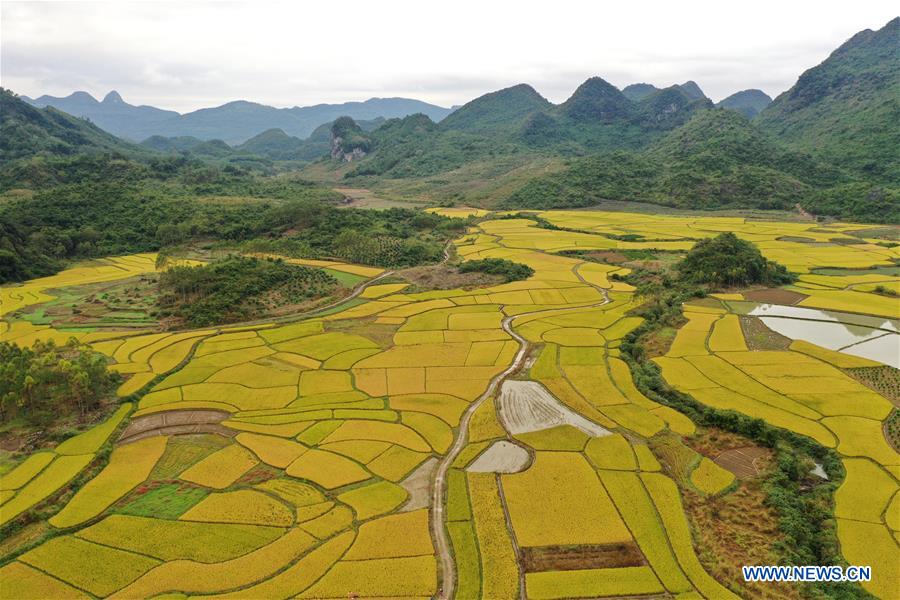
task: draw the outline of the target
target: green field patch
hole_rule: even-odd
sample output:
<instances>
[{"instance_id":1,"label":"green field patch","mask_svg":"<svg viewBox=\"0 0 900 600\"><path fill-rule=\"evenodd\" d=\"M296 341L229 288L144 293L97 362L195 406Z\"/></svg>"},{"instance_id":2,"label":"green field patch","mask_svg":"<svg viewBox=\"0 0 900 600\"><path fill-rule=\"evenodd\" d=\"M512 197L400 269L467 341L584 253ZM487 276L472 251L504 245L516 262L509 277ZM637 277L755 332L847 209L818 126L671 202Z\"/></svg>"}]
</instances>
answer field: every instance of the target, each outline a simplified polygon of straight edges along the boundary
<instances>
[{"instance_id":1,"label":"green field patch","mask_svg":"<svg viewBox=\"0 0 900 600\"><path fill-rule=\"evenodd\" d=\"M179 483L158 483L145 486L140 486L119 505L115 508L115 512L128 515L174 519L179 517L209 494L209 490L192 485Z\"/></svg>"}]
</instances>

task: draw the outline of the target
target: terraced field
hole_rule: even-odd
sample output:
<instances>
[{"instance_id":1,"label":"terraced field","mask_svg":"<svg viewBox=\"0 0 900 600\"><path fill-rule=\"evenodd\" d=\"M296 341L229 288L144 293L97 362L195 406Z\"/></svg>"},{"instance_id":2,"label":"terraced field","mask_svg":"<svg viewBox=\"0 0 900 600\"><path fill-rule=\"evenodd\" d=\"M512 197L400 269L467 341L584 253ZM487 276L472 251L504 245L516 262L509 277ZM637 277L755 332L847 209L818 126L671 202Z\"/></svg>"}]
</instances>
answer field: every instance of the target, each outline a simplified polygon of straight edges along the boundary
<instances>
[{"instance_id":1,"label":"terraced field","mask_svg":"<svg viewBox=\"0 0 900 600\"><path fill-rule=\"evenodd\" d=\"M544 212L539 216L565 230L539 228L532 219L485 217L454 245L461 259L504 258L529 265L536 272L527 280L483 288L417 292L400 283L373 282L343 306L287 323L264 323L173 333L59 331L20 320L3 321L3 338L23 344L75 335L109 357L114 369L130 376L118 392L129 400L108 422L52 449L32 455L0 477L1 522L26 523L40 507L47 533L10 548L0 569L4 595L27 597L202 595L319 598L375 597L542 598L653 596L728 598L743 594L712 578L703 566L678 485L710 497L732 493L735 476L708 458L688 461L683 482L665 473L648 441L694 435L691 419L642 395L620 355L621 340L643 322L628 312L643 303L630 286L615 279L627 269L560 254L568 250L688 249L697 239L732 230L802 275L792 290L800 306L899 318L896 300L875 293L875 285L897 286L896 275L815 275L816 268L866 269L893 265L900 252L851 234L865 227L589 212ZM849 563L873 565L872 594L888 599L900 585L897 581L900 459L880 431L892 408L890 401L850 377L847 371L876 363L797 341L784 351L749 350L739 318L727 298L684 306L687 322L659 363L668 382L706 404L755 416L838 450L848 474L836 497L840 549ZM131 270L152 268L151 260L122 257L111 264L2 289L3 313L49 300L43 291ZM54 515L52 499L90 465L101 466ZM372 278L379 273L351 266L345 272ZM500 461L511 451L528 460Z\"/></svg>"}]
</instances>

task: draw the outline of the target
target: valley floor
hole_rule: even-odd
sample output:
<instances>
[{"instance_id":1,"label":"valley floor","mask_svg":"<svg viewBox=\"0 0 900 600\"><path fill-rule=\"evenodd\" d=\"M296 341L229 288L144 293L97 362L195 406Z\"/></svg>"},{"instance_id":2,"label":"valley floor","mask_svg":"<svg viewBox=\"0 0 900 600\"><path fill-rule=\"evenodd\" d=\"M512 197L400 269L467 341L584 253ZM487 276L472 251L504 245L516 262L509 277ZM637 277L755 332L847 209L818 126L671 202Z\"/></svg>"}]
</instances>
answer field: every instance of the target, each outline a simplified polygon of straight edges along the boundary
<instances>
[{"instance_id":1,"label":"valley floor","mask_svg":"<svg viewBox=\"0 0 900 600\"><path fill-rule=\"evenodd\" d=\"M900 455L885 437L884 425L897 410L895 355L864 344L896 345L900 303L883 290L900 291L899 250L867 235L870 226L609 212L555 211L537 215L559 229L540 228L535 220L457 209L436 209L452 216L476 215L482 219L453 244L461 259L503 258L530 265L535 275L523 281L478 288L409 292L403 283L371 280L352 301L308 318L157 334L118 326L65 329L25 320L15 311L54 300L48 291L156 271L152 254L112 258L18 286L0 288L2 339L23 345L75 336L110 358L113 369L129 376L117 393L124 401L108 422L19 460L0 477L0 513L3 595L13 597L151 597L163 594L319 598L375 597L552 598L666 595L682 598L797 597L796 588L747 586L702 547L698 505L743 506L755 500L769 452L732 438L716 442L685 415L648 397L637 387L622 353L622 339L643 323L630 312L644 302L621 278L628 266L598 262L565 251L688 250L697 240L731 230L801 276L773 302L735 292L684 304L685 323L655 359L669 385L706 405L759 418L837 451L847 475L833 498L840 552L849 564L872 565L873 579L863 587L879 598L891 598L900 587ZM759 306L784 303L823 314L816 322L839 324L860 343L810 341L802 330L776 348L763 348L753 334ZM775 556L758 547L734 551L762 559ZM371 279L379 272L356 270Z\"/></svg>"}]
</instances>

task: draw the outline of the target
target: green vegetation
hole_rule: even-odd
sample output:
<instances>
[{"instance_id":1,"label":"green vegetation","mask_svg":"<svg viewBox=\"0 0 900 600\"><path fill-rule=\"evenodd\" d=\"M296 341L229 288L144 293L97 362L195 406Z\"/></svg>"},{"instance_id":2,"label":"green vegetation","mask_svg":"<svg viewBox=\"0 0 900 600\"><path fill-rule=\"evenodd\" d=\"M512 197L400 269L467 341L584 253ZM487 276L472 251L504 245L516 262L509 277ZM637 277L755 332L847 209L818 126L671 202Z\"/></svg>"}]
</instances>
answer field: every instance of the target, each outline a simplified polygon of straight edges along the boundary
<instances>
[{"instance_id":1,"label":"green vegetation","mask_svg":"<svg viewBox=\"0 0 900 600\"><path fill-rule=\"evenodd\" d=\"M385 267L406 267L440 260L444 243L464 229L465 221L461 219L452 219L431 213L402 208L391 208L383 210L339 209L321 202L306 201L285 203L270 210L255 235L242 245L242 249L265 252L274 252L297 258L320 258L335 257L348 262Z\"/></svg>"},{"instance_id":2,"label":"green vegetation","mask_svg":"<svg viewBox=\"0 0 900 600\"><path fill-rule=\"evenodd\" d=\"M421 113L401 119L391 119L370 134L369 154L359 161L359 165L346 172L344 178L409 178L430 177L477 163L497 164L493 170L503 174L520 163L512 158L535 158L545 155L571 156L607 150L640 148L669 130L683 123L697 110L711 106L708 99L692 99L677 86L660 91L640 102L633 102L598 76L583 83L567 102L555 107L528 85L522 84L487 94L468 103L437 124Z\"/></svg>"},{"instance_id":3,"label":"green vegetation","mask_svg":"<svg viewBox=\"0 0 900 600\"><path fill-rule=\"evenodd\" d=\"M737 237L734 233L726 232L712 238L704 239L696 243L681 262L676 267L682 280L698 284L710 284L714 286L743 286L755 284L762 284L775 286L790 283L795 279L784 266L765 259L757 247L751 243Z\"/></svg>"},{"instance_id":4,"label":"green vegetation","mask_svg":"<svg viewBox=\"0 0 900 600\"><path fill-rule=\"evenodd\" d=\"M178 266L161 273L159 281L161 295L159 300L161 316L174 316L185 321L190 326L198 327L245 320L259 316L267 310L290 304L298 304L329 295L339 284L331 275L319 269L288 264L281 260L230 256L209 264L195 267Z\"/></svg>"},{"instance_id":5,"label":"green vegetation","mask_svg":"<svg viewBox=\"0 0 900 600\"><path fill-rule=\"evenodd\" d=\"M355 152L367 153L371 147L371 141L360 126L351 118L345 116L337 119L333 122L331 128L332 138L343 154L351 154Z\"/></svg>"},{"instance_id":6,"label":"green vegetation","mask_svg":"<svg viewBox=\"0 0 900 600\"><path fill-rule=\"evenodd\" d=\"M340 198L337 194L299 179L287 177L263 177L235 167L217 168L181 157L155 159L145 164L115 156L103 154L63 159L44 159L39 157L13 163L0 172L0 189L31 188L34 194L0 204L0 283L51 274L60 269L66 260L159 250L164 246L211 239L238 241L272 229L272 208L289 201L321 201ZM219 197L238 197L238 202L219 201Z\"/></svg>"},{"instance_id":7,"label":"green vegetation","mask_svg":"<svg viewBox=\"0 0 900 600\"><path fill-rule=\"evenodd\" d=\"M159 484L140 485L116 512L129 515L167 519L176 519L208 495L209 491L204 488L182 483L163 483Z\"/></svg>"},{"instance_id":8,"label":"green vegetation","mask_svg":"<svg viewBox=\"0 0 900 600\"><path fill-rule=\"evenodd\" d=\"M145 149L120 139L100 129L89 122L52 108L38 109L22 101L10 90L0 88L0 164L22 158L38 155L61 156L101 152L119 152L134 155L149 154Z\"/></svg>"},{"instance_id":9,"label":"green vegetation","mask_svg":"<svg viewBox=\"0 0 900 600\"><path fill-rule=\"evenodd\" d=\"M121 375L107 371L107 360L105 356L79 344L75 339L71 339L65 346L56 346L53 341L45 342L38 341L30 348L22 348L10 342L0 342L0 420L5 424L19 417L32 425L45 425L62 416L77 414L82 415L99 407L100 401L113 391L121 381Z\"/></svg>"},{"instance_id":10,"label":"green vegetation","mask_svg":"<svg viewBox=\"0 0 900 600\"><path fill-rule=\"evenodd\" d=\"M821 64L804 72L793 87L779 96L758 118L758 126L795 147L842 167L868 181L896 186L900 184L900 129L894 125L900 120L900 61L897 57L897 41L900 34L900 18L894 18L878 31L865 30L857 34L837 49Z\"/></svg>"},{"instance_id":11,"label":"green vegetation","mask_svg":"<svg viewBox=\"0 0 900 600\"><path fill-rule=\"evenodd\" d=\"M772 99L766 94L760 90L756 89L749 89L738 92L727 97L716 104L717 107L724 108L737 111L750 120L772 103Z\"/></svg>"},{"instance_id":12,"label":"green vegetation","mask_svg":"<svg viewBox=\"0 0 900 600\"><path fill-rule=\"evenodd\" d=\"M320 163L313 169L317 177L342 178L412 196L427 192L444 202L498 204L503 208L555 208L591 206L605 200L639 201L676 207L700 209L737 208L795 210L798 205L813 215L859 221L900 222L900 169L894 149L900 144L897 129L883 125L900 119L898 63L894 52L898 26L896 18L879 32L861 32L820 65L804 74L796 86L767 106L769 98L757 90L745 90L722 102L717 110L693 82L660 90L646 85L623 93L597 76L586 80L565 103L553 106L528 85L518 85L474 99L437 124L423 115L391 120L368 135L367 155L355 158L352 169L342 163Z\"/></svg>"},{"instance_id":13,"label":"green vegetation","mask_svg":"<svg viewBox=\"0 0 900 600\"><path fill-rule=\"evenodd\" d=\"M0 189L31 187L35 194L0 204L0 283L51 274L73 259L159 250L166 247L213 240L230 247L255 239L247 250L278 252L301 257L336 256L350 261L382 266L408 266L440 259L441 245L464 226L464 221L407 209L376 211L337 208L328 202L341 199L338 193L292 176L267 177L234 167L217 168L182 157L155 159L146 164L110 155L96 155L64 159L34 159L17 162L0 171Z\"/></svg>"},{"instance_id":14,"label":"green vegetation","mask_svg":"<svg viewBox=\"0 0 900 600\"><path fill-rule=\"evenodd\" d=\"M345 175L347 179L366 177L409 178L435 175L449 171L474 162L521 152L520 148L508 143L499 143L478 135L462 131L445 131L425 115L417 114L400 119L391 119L370 134L374 150Z\"/></svg>"},{"instance_id":15,"label":"green vegetation","mask_svg":"<svg viewBox=\"0 0 900 600\"><path fill-rule=\"evenodd\" d=\"M800 565L815 564L844 564L834 524L834 494L846 475L837 452L821 446L809 438L771 425L762 420L735 412L712 408L673 388L662 377L658 366L650 358L650 350L656 345L655 338L683 322L682 303L703 295L703 290L690 283L639 269L624 278L638 288L638 294L648 300L634 313L644 318L644 323L625 337L620 347L622 357L629 365L636 385L648 398L686 414L696 425L716 428L739 434L775 451L776 459L772 469L765 474L766 504L776 510L780 532L784 538L773 546L784 564ZM804 593L816 598L865 598L870 596L857 584L843 583L805 584ZM830 479L824 480L810 474L814 461L822 465Z\"/></svg>"},{"instance_id":16,"label":"green vegetation","mask_svg":"<svg viewBox=\"0 0 900 600\"><path fill-rule=\"evenodd\" d=\"M525 280L534 274L534 270L526 264L519 263L505 259L493 258L467 261L460 265L459 271L464 273L475 272L481 272L494 275L502 276L506 282Z\"/></svg>"},{"instance_id":17,"label":"green vegetation","mask_svg":"<svg viewBox=\"0 0 900 600\"><path fill-rule=\"evenodd\" d=\"M891 288L887 287L883 285L876 285L872 292L880 295L892 297L896 297L899 295L897 291Z\"/></svg>"},{"instance_id":18,"label":"green vegetation","mask_svg":"<svg viewBox=\"0 0 900 600\"><path fill-rule=\"evenodd\" d=\"M836 168L793 150L759 130L735 111L720 109L701 111L684 126L671 132L641 153L620 151L572 160L565 170L528 181L501 203L501 207L541 209L590 206L605 200L631 200L684 208L733 208L792 209L799 204L812 213L883 222L900 222L900 204L890 201L898 195L894 189L852 179Z\"/></svg>"}]
</instances>

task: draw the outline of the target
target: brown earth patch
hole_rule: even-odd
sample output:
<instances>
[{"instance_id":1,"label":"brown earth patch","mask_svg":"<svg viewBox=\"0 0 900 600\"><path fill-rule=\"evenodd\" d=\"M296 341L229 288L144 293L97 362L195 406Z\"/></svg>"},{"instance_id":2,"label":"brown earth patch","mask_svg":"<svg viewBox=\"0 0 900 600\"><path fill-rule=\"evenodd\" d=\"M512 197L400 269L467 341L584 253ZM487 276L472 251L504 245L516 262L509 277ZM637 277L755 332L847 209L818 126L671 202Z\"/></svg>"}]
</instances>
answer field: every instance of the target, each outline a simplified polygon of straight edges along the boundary
<instances>
[{"instance_id":1,"label":"brown earth patch","mask_svg":"<svg viewBox=\"0 0 900 600\"><path fill-rule=\"evenodd\" d=\"M739 316L740 324L748 349L753 350L787 350L791 344L792 340L772 330L763 323L761 319L751 316Z\"/></svg>"},{"instance_id":2,"label":"brown earth patch","mask_svg":"<svg viewBox=\"0 0 900 600\"><path fill-rule=\"evenodd\" d=\"M677 327L664 327L644 337L641 342L647 357L652 358L663 356L667 354L676 336L678 330L683 324L683 322L679 322ZM679 320L687 322L682 316Z\"/></svg>"},{"instance_id":3,"label":"brown earth patch","mask_svg":"<svg viewBox=\"0 0 900 600\"><path fill-rule=\"evenodd\" d=\"M615 544L528 547L519 549L519 561L525 572L557 571L638 566L645 564L644 557L635 543L617 543Z\"/></svg>"},{"instance_id":4,"label":"brown earth patch","mask_svg":"<svg viewBox=\"0 0 900 600\"><path fill-rule=\"evenodd\" d=\"M336 205L342 208L347 207L377 209L382 209L395 207L408 208L416 208L428 203L425 201L410 199L405 199L401 201L380 197L377 193L365 188L357 188L335 187L334 190L345 197Z\"/></svg>"},{"instance_id":5,"label":"brown earth patch","mask_svg":"<svg viewBox=\"0 0 900 600\"><path fill-rule=\"evenodd\" d=\"M680 486L685 508L695 537L695 548L704 567L715 578L738 592L741 597L770 599L802 597L800 586L788 583L772 584L748 583L743 580L741 566L757 564L783 564L774 544L784 539L778 527L778 515L775 509L765 505L767 496L762 475L768 472L773 459L773 451L753 444L747 437L715 428L702 428L693 436L684 440L692 450L718 461L719 456L734 457L739 453L755 457L750 463L754 472L750 478L742 478L736 490L725 496L705 496L692 490L687 486ZM666 454L656 452L666 467ZM682 463L689 457L682 451Z\"/></svg>"},{"instance_id":6,"label":"brown earth patch","mask_svg":"<svg viewBox=\"0 0 900 600\"><path fill-rule=\"evenodd\" d=\"M466 289L496 285L505 282L503 277L478 272L460 273L455 267L443 264L409 268L399 271L395 274L417 287L416 291L440 290L461 288ZM406 289L403 293L410 293L414 290Z\"/></svg>"},{"instance_id":7,"label":"brown earth patch","mask_svg":"<svg viewBox=\"0 0 900 600\"><path fill-rule=\"evenodd\" d=\"M120 405L117 399L106 399L98 407L83 414L66 415L47 425L32 425L24 422L20 425L12 424L4 431L0 432L0 456L2 460L22 458L40 449L54 446L68 438L85 431L105 421Z\"/></svg>"},{"instance_id":8,"label":"brown earth patch","mask_svg":"<svg viewBox=\"0 0 900 600\"><path fill-rule=\"evenodd\" d=\"M765 288L742 293L746 299L757 302L787 305L794 305L809 296L794 291L777 288Z\"/></svg>"},{"instance_id":9,"label":"brown earth patch","mask_svg":"<svg viewBox=\"0 0 900 600\"><path fill-rule=\"evenodd\" d=\"M211 433L227 437L234 437L237 432L218 424L229 416L228 412L213 410L173 410L145 415L132 420L120 437L117 443L125 444L157 435L180 435L204 433Z\"/></svg>"},{"instance_id":10,"label":"brown earth patch","mask_svg":"<svg viewBox=\"0 0 900 600\"><path fill-rule=\"evenodd\" d=\"M624 255L618 252L610 251L597 251L595 252L590 252L585 254L584 257L599 262L603 262L613 264L620 264L628 261L628 258Z\"/></svg>"},{"instance_id":11,"label":"brown earth patch","mask_svg":"<svg viewBox=\"0 0 900 600\"><path fill-rule=\"evenodd\" d=\"M757 460L765 461L771 456L771 452L764 448L753 446L742 448L738 448L725 451L720 454L713 459L715 463L731 472L740 479L747 479L755 477L760 474L760 470L757 466Z\"/></svg>"},{"instance_id":12,"label":"brown earth patch","mask_svg":"<svg viewBox=\"0 0 900 600\"><path fill-rule=\"evenodd\" d=\"M431 457L420 465L410 474L399 483L405 489L409 495L407 502L400 508L399 512L407 512L431 506L431 483L434 471L438 464L438 459Z\"/></svg>"},{"instance_id":13,"label":"brown earth patch","mask_svg":"<svg viewBox=\"0 0 900 600\"><path fill-rule=\"evenodd\" d=\"M237 480L236 484L249 485L254 485L279 477L280 471L266 464L261 463L248 471Z\"/></svg>"}]
</instances>

